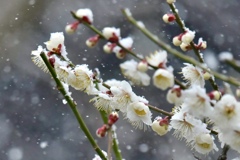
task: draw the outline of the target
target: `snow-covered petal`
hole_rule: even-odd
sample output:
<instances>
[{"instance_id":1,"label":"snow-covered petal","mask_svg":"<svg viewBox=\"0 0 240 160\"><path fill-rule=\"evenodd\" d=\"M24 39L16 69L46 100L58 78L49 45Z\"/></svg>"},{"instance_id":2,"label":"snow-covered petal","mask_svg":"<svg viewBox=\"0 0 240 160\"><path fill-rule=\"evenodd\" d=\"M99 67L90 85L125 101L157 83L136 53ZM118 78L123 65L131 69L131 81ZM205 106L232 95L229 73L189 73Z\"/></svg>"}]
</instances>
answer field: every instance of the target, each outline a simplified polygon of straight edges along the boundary
<instances>
[{"instance_id":1,"label":"snow-covered petal","mask_svg":"<svg viewBox=\"0 0 240 160\"><path fill-rule=\"evenodd\" d=\"M63 32L57 32L55 33L51 33L50 40L46 42L45 43L46 47L49 51L57 53L61 53L61 48L64 44L64 37Z\"/></svg>"},{"instance_id":2,"label":"snow-covered petal","mask_svg":"<svg viewBox=\"0 0 240 160\"><path fill-rule=\"evenodd\" d=\"M115 43L118 42L119 39L121 39L120 34L120 30L119 28L111 27L105 27L102 32L104 37L111 42Z\"/></svg>"},{"instance_id":3,"label":"snow-covered petal","mask_svg":"<svg viewBox=\"0 0 240 160\"><path fill-rule=\"evenodd\" d=\"M86 9L78 9L76 12L76 16L82 20L90 24L94 23L93 22L93 15L92 11L88 8L84 8Z\"/></svg>"}]
</instances>

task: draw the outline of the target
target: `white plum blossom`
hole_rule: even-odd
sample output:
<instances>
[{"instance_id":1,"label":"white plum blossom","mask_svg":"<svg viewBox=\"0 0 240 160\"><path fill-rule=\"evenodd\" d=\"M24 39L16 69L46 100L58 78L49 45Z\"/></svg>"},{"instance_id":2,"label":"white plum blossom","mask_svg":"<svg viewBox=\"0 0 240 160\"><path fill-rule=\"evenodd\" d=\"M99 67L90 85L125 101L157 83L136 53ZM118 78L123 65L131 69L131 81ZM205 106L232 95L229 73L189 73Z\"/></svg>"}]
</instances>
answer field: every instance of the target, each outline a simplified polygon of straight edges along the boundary
<instances>
[{"instance_id":1,"label":"white plum blossom","mask_svg":"<svg viewBox=\"0 0 240 160\"><path fill-rule=\"evenodd\" d=\"M73 69L67 65L69 65L69 63L68 62L60 60L57 56L54 55L55 60L54 67L55 71L57 75L58 79L64 82L67 82L67 79L69 75L69 72Z\"/></svg>"},{"instance_id":2,"label":"white plum blossom","mask_svg":"<svg viewBox=\"0 0 240 160\"><path fill-rule=\"evenodd\" d=\"M176 86L173 86L173 88L169 89L168 93L167 91L167 95L166 97L168 102L172 104L175 104L177 106L183 103L182 96L182 90L178 85L174 85Z\"/></svg>"},{"instance_id":3,"label":"white plum blossom","mask_svg":"<svg viewBox=\"0 0 240 160\"><path fill-rule=\"evenodd\" d=\"M107 112L109 112L115 109L115 105L116 103L114 102L113 95L109 89L105 87L100 83L99 82L98 87L99 91L94 98L91 99L90 102L94 102L93 105L99 110L103 110ZM105 81L105 84L111 87L112 86L118 86L121 82L114 79L113 79Z\"/></svg>"},{"instance_id":4,"label":"white plum blossom","mask_svg":"<svg viewBox=\"0 0 240 160\"><path fill-rule=\"evenodd\" d=\"M123 46L123 47L127 49L131 49L133 44L133 39L131 37L127 37L122 39L118 42ZM124 58L127 53L122 48L118 46L116 46L113 48L113 52L117 55L115 56L120 59Z\"/></svg>"},{"instance_id":5,"label":"white plum blossom","mask_svg":"<svg viewBox=\"0 0 240 160\"><path fill-rule=\"evenodd\" d=\"M104 37L111 42L115 43L113 42L118 42L119 39L121 39L120 34L120 30L119 28L111 27L105 27L102 32Z\"/></svg>"},{"instance_id":6,"label":"white plum blossom","mask_svg":"<svg viewBox=\"0 0 240 160\"><path fill-rule=\"evenodd\" d=\"M93 22L93 14L91 10L87 8L83 9L78 9L76 12L76 16L82 20L90 24L94 23Z\"/></svg>"},{"instance_id":7,"label":"white plum blossom","mask_svg":"<svg viewBox=\"0 0 240 160\"><path fill-rule=\"evenodd\" d=\"M150 111L148 106L142 102L132 102L134 103L130 103L127 107L126 117L133 126L137 128L146 130L146 125L150 125L152 124L152 120L151 119L152 113Z\"/></svg>"},{"instance_id":8,"label":"white plum blossom","mask_svg":"<svg viewBox=\"0 0 240 160\"><path fill-rule=\"evenodd\" d=\"M188 143L194 139L194 137L195 137L201 133L210 133L209 129L208 131L207 129L207 125L200 120L191 115L184 111L185 110L180 109L180 111L174 114L171 118L170 125L171 125L174 130L175 128L173 135L180 139L185 138Z\"/></svg>"},{"instance_id":9,"label":"white plum blossom","mask_svg":"<svg viewBox=\"0 0 240 160\"><path fill-rule=\"evenodd\" d=\"M32 57L31 58L34 64L36 65L45 72L48 73L49 71L46 65L40 55L41 53L45 53L43 54L48 55L46 54L47 52L45 48L44 50L42 46L38 46L38 49L31 52Z\"/></svg>"},{"instance_id":10,"label":"white plum blossom","mask_svg":"<svg viewBox=\"0 0 240 160\"><path fill-rule=\"evenodd\" d=\"M165 90L168 88L173 86L174 84L174 76L172 72L166 69L162 69L160 68L156 70L153 76L153 82L154 86L155 86L160 89Z\"/></svg>"},{"instance_id":11,"label":"white plum blossom","mask_svg":"<svg viewBox=\"0 0 240 160\"><path fill-rule=\"evenodd\" d=\"M167 52L164 50L159 50L161 51L156 51L152 54L149 55L151 56L147 56L146 59L149 64L156 67L162 68L166 68L167 58Z\"/></svg>"},{"instance_id":12,"label":"white plum blossom","mask_svg":"<svg viewBox=\"0 0 240 160\"><path fill-rule=\"evenodd\" d=\"M113 110L115 108L111 105L114 105L113 101L113 97L111 93L109 92L105 92L107 93L98 93L98 95L89 101L92 102L94 101L93 105L99 110L103 110L107 112L109 112Z\"/></svg>"},{"instance_id":13,"label":"white plum blossom","mask_svg":"<svg viewBox=\"0 0 240 160\"><path fill-rule=\"evenodd\" d=\"M128 49L131 49L133 44L133 39L131 37L127 37L122 39L118 42L121 44L121 45Z\"/></svg>"},{"instance_id":14,"label":"white plum blossom","mask_svg":"<svg viewBox=\"0 0 240 160\"><path fill-rule=\"evenodd\" d=\"M68 76L67 79L67 83L77 90L81 90L87 92L88 94L92 94L97 91L96 90L95 87L93 83L93 78L92 80L93 75L92 71L87 68L89 67L85 64L81 65L77 65L74 69L70 71Z\"/></svg>"},{"instance_id":15,"label":"white plum blossom","mask_svg":"<svg viewBox=\"0 0 240 160\"><path fill-rule=\"evenodd\" d=\"M198 67L193 66L193 65L188 63L184 63L185 67L182 68L182 73L185 80L192 85L198 85L202 87L204 87L205 83L204 77L202 69L201 69Z\"/></svg>"},{"instance_id":16,"label":"white plum blossom","mask_svg":"<svg viewBox=\"0 0 240 160\"><path fill-rule=\"evenodd\" d=\"M182 36L181 41L186 44L190 44L193 40L195 36L195 31L192 31L188 29L186 31Z\"/></svg>"},{"instance_id":17,"label":"white plum blossom","mask_svg":"<svg viewBox=\"0 0 240 160\"><path fill-rule=\"evenodd\" d=\"M214 137L212 136L208 133L203 133L198 135L197 135L194 140L193 139L190 143L192 147L193 148L198 152L205 155L211 152L212 151L218 151L218 149L214 142Z\"/></svg>"},{"instance_id":18,"label":"white plum blossom","mask_svg":"<svg viewBox=\"0 0 240 160\"><path fill-rule=\"evenodd\" d=\"M115 110L120 110L125 116L127 111L127 107L130 103L137 102L141 102L145 104L149 103L148 102L144 97L138 96L133 92L131 87L129 83L125 81L118 81L114 79L113 80L109 80L105 82L110 88L111 89L107 89L100 85L99 86L99 91L93 99L91 99L91 103L92 101L94 102L94 106L100 110L110 111Z\"/></svg>"},{"instance_id":19,"label":"white plum blossom","mask_svg":"<svg viewBox=\"0 0 240 160\"><path fill-rule=\"evenodd\" d=\"M223 131L228 131L230 127L231 130L232 125L238 122L240 122L240 104L233 96L229 94L226 94L215 104L213 114L210 115L211 120L213 121L215 125Z\"/></svg>"},{"instance_id":20,"label":"white plum blossom","mask_svg":"<svg viewBox=\"0 0 240 160\"><path fill-rule=\"evenodd\" d=\"M47 49L52 52L61 53L62 46L64 45L64 36L62 32L58 32L54 33L51 33L50 40L46 42L45 43Z\"/></svg>"},{"instance_id":21,"label":"white plum blossom","mask_svg":"<svg viewBox=\"0 0 240 160\"><path fill-rule=\"evenodd\" d=\"M207 117L208 115L212 113L213 109L210 104L211 101L209 97L206 92L205 88L201 88L200 86L195 85L190 88L183 91L182 90L182 95L183 103L182 108L183 108L189 113L199 118Z\"/></svg>"},{"instance_id":22,"label":"white plum blossom","mask_svg":"<svg viewBox=\"0 0 240 160\"><path fill-rule=\"evenodd\" d=\"M150 84L150 78L148 74L144 72L139 71L138 68L138 63L134 60L128 60L130 61L125 61L125 62L120 64L120 67L123 75L130 80L133 84L147 86Z\"/></svg>"},{"instance_id":23,"label":"white plum blossom","mask_svg":"<svg viewBox=\"0 0 240 160\"><path fill-rule=\"evenodd\" d=\"M218 137L220 141L221 142L228 145L233 149L239 152L240 154L240 127L239 123L237 124L235 124L233 128L228 130L219 132Z\"/></svg>"},{"instance_id":24,"label":"white plum blossom","mask_svg":"<svg viewBox=\"0 0 240 160\"><path fill-rule=\"evenodd\" d=\"M161 121L163 121L162 117L159 116L155 118L151 126L152 130L156 132L158 135L162 136L164 135L171 130L171 126L167 123L169 122L163 123L161 125Z\"/></svg>"},{"instance_id":25,"label":"white plum blossom","mask_svg":"<svg viewBox=\"0 0 240 160\"><path fill-rule=\"evenodd\" d=\"M121 81L116 85L112 85L110 88L110 90L113 96L113 100L115 104L114 105L114 109L120 110L121 112L125 113L127 109L127 105L132 102L138 101L138 97L132 90L132 88L130 84L126 81Z\"/></svg>"}]
</instances>

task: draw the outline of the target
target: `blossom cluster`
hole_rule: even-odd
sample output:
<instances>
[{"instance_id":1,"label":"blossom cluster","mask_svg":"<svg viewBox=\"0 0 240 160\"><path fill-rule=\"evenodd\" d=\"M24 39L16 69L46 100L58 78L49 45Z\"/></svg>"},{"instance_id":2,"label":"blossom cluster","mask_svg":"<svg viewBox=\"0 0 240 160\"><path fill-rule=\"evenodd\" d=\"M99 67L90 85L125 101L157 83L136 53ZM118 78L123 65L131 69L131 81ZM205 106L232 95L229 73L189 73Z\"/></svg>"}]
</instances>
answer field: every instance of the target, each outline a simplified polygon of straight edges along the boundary
<instances>
[{"instance_id":1,"label":"blossom cluster","mask_svg":"<svg viewBox=\"0 0 240 160\"><path fill-rule=\"evenodd\" d=\"M47 50L40 46L39 45L38 50L32 52L33 57L32 58L34 63L44 70L47 70L45 64L40 56L41 53L46 55L54 68L58 78L66 87L70 86L77 90L83 91L90 95L96 96L91 100L96 108L100 110L105 110L106 112L113 111L118 111L122 112L125 118L132 124L137 128L146 129L145 125L149 125L152 123L151 118L152 113L150 111L148 105L148 101L144 97L138 96L133 92L130 84L126 81L119 81L114 79L103 82L101 79L98 79L94 72L88 68L88 65L84 64L78 65L74 65L68 60L67 55L64 44L64 38L63 33L59 32L55 33L52 33L49 41L45 43ZM70 91L68 95L71 95Z\"/></svg>"},{"instance_id":2,"label":"blossom cluster","mask_svg":"<svg viewBox=\"0 0 240 160\"><path fill-rule=\"evenodd\" d=\"M45 42L46 49L40 45L36 51L32 51L32 59L35 64L42 69L47 72L48 68L39 55L45 54L56 73L57 77L61 82L70 97L69 86L77 90L83 91L94 97L90 100L97 109L110 114L108 122L98 129L96 133L100 137L104 137L107 132L119 118L117 113L122 113L124 118L128 120L135 128L146 130L150 126L158 135L162 136L168 133L172 128L173 135L180 139L184 139L187 145L196 151L204 155L219 150L214 141L216 137L212 132L218 132L217 136L222 145L226 144L240 153L240 102L237 101L233 94L220 92L219 90L215 89L209 92L205 88L206 81L210 79L213 80L210 70L202 69L203 67L208 68L206 64L202 62L202 66L196 66L190 63L183 63L181 73L184 82L179 84L176 80L173 67L169 65L167 60L168 54L167 50L161 49L146 56L139 56L131 51L134 40L130 37L122 38L120 29L113 27L105 27L95 35L86 40L86 45L91 48L95 46L101 38L109 41L103 46L103 50L107 53L115 53L117 58L123 59L129 53L138 58L139 62L133 59L127 60L120 64L120 69L123 75L128 81L125 80L121 81L114 79L104 81L100 76L100 72L95 72L90 69L87 64L74 65L68 58L64 41L64 36L62 32L52 33L49 41ZM164 90L168 89L166 98L169 103L175 105L170 115L163 117L158 116L152 121L151 105L145 97L139 96L134 92L131 85L149 86L151 82L151 78L154 86L159 89ZM172 41L175 46L179 46L184 52L193 49L199 50L206 49L207 43L200 37L197 44L193 43L195 36L195 32L184 26L184 32L174 37ZM67 33L74 33L80 24L93 25L93 15L91 9L78 9L74 15L77 21L71 24L67 25L65 29ZM168 13L163 16L164 22L169 23L173 22L178 18L172 13ZM231 54L225 52L220 55L220 60L232 60L233 58ZM169 5L173 4L176 0L166 0ZM154 70L152 77L148 72L148 70Z\"/></svg>"}]
</instances>

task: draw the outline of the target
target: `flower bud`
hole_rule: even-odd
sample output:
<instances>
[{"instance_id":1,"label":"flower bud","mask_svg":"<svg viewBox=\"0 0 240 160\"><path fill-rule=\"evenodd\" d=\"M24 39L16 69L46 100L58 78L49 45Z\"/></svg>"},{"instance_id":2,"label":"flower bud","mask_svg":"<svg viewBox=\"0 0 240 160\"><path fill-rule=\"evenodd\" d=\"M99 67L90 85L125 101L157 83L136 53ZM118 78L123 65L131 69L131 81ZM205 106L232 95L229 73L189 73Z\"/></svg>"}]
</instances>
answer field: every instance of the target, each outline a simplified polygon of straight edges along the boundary
<instances>
[{"instance_id":1,"label":"flower bud","mask_svg":"<svg viewBox=\"0 0 240 160\"><path fill-rule=\"evenodd\" d=\"M97 43L99 40L100 36L98 35L94 35L96 36L91 37L86 41L86 45L90 48L94 47Z\"/></svg>"},{"instance_id":2,"label":"flower bud","mask_svg":"<svg viewBox=\"0 0 240 160\"><path fill-rule=\"evenodd\" d=\"M185 43L181 43L180 47L182 50L183 51L187 51L191 49L191 46L190 45Z\"/></svg>"},{"instance_id":3,"label":"flower bud","mask_svg":"<svg viewBox=\"0 0 240 160\"><path fill-rule=\"evenodd\" d=\"M197 45L196 48L199 49L203 50L207 48L207 42L205 41L203 41Z\"/></svg>"},{"instance_id":4,"label":"flower bud","mask_svg":"<svg viewBox=\"0 0 240 160\"><path fill-rule=\"evenodd\" d=\"M105 53L109 53L108 54L113 52L113 48L117 47L116 46L116 44L115 43L111 43L109 42L103 46L103 49Z\"/></svg>"},{"instance_id":5,"label":"flower bud","mask_svg":"<svg viewBox=\"0 0 240 160\"><path fill-rule=\"evenodd\" d=\"M120 38L120 30L119 28L111 27L105 27L102 32L104 37L111 42L114 43L118 42Z\"/></svg>"},{"instance_id":6,"label":"flower bud","mask_svg":"<svg viewBox=\"0 0 240 160\"><path fill-rule=\"evenodd\" d=\"M146 72L148 69L148 64L146 60L143 60L139 62L137 66L137 70L141 72Z\"/></svg>"},{"instance_id":7,"label":"flower bud","mask_svg":"<svg viewBox=\"0 0 240 160\"><path fill-rule=\"evenodd\" d=\"M167 96L167 101L171 104L180 105L182 102L182 97L181 99L182 94L181 91L182 91L180 87L176 85L174 87L168 91Z\"/></svg>"},{"instance_id":8,"label":"flower bud","mask_svg":"<svg viewBox=\"0 0 240 160\"><path fill-rule=\"evenodd\" d=\"M198 43L199 44L195 45L196 49L198 49L202 50L207 48L207 43L205 40L204 42L202 38L199 38Z\"/></svg>"},{"instance_id":9,"label":"flower bud","mask_svg":"<svg viewBox=\"0 0 240 160\"><path fill-rule=\"evenodd\" d=\"M154 132L155 131L158 135L162 136L166 134L169 130L169 125L168 118L161 119L163 118L159 117L156 117L153 123L152 122L152 126L151 126Z\"/></svg>"},{"instance_id":10,"label":"flower bud","mask_svg":"<svg viewBox=\"0 0 240 160\"><path fill-rule=\"evenodd\" d=\"M111 113L108 118L108 125L111 126L115 123L116 123L116 122L119 118L119 117L118 113L114 111L114 112Z\"/></svg>"},{"instance_id":11,"label":"flower bud","mask_svg":"<svg viewBox=\"0 0 240 160\"><path fill-rule=\"evenodd\" d=\"M82 20L83 21L89 24L92 24L93 22L93 14L91 10L87 8L85 9L78 9L76 12L76 16Z\"/></svg>"},{"instance_id":12,"label":"flower bud","mask_svg":"<svg viewBox=\"0 0 240 160\"><path fill-rule=\"evenodd\" d=\"M174 21L176 18L174 14L164 14L162 18L165 23L169 23Z\"/></svg>"},{"instance_id":13,"label":"flower bud","mask_svg":"<svg viewBox=\"0 0 240 160\"><path fill-rule=\"evenodd\" d=\"M73 34L76 30L78 26L80 23L81 22L77 21L76 22L66 25L65 30L66 33L69 34Z\"/></svg>"},{"instance_id":14,"label":"flower bud","mask_svg":"<svg viewBox=\"0 0 240 160\"><path fill-rule=\"evenodd\" d=\"M208 72L206 72L203 74L204 80L209 80L211 78L211 74Z\"/></svg>"},{"instance_id":15,"label":"flower bud","mask_svg":"<svg viewBox=\"0 0 240 160\"><path fill-rule=\"evenodd\" d=\"M109 126L105 124L103 126L97 129L96 134L99 138L101 138L105 136L107 132L107 131L109 128Z\"/></svg>"},{"instance_id":16,"label":"flower bud","mask_svg":"<svg viewBox=\"0 0 240 160\"><path fill-rule=\"evenodd\" d=\"M55 58L53 57L51 57L48 59L52 67L54 68Z\"/></svg>"},{"instance_id":17,"label":"flower bud","mask_svg":"<svg viewBox=\"0 0 240 160\"><path fill-rule=\"evenodd\" d=\"M119 51L115 53L115 54L118 59L122 59L125 58L125 57L127 53L125 51L121 50L119 50Z\"/></svg>"},{"instance_id":18,"label":"flower bud","mask_svg":"<svg viewBox=\"0 0 240 160\"><path fill-rule=\"evenodd\" d=\"M117 46L113 48L113 51L118 59L122 59L125 58L126 54L127 54L123 49L118 46Z\"/></svg>"},{"instance_id":19,"label":"flower bud","mask_svg":"<svg viewBox=\"0 0 240 160\"><path fill-rule=\"evenodd\" d=\"M213 91L209 93L208 92L208 96L211 98L209 99L216 100L220 100L222 94L221 93L221 92L214 90L216 91Z\"/></svg>"},{"instance_id":20,"label":"flower bud","mask_svg":"<svg viewBox=\"0 0 240 160\"><path fill-rule=\"evenodd\" d=\"M192 42L195 36L195 32L193 31L187 30L189 31L187 31L183 34L181 39L183 43L184 43L188 44Z\"/></svg>"},{"instance_id":21,"label":"flower bud","mask_svg":"<svg viewBox=\"0 0 240 160\"><path fill-rule=\"evenodd\" d=\"M76 31L75 30L72 26L73 25L70 24L66 25L65 30L65 32L68 34L72 34Z\"/></svg>"},{"instance_id":22,"label":"flower bud","mask_svg":"<svg viewBox=\"0 0 240 160\"><path fill-rule=\"evenodd\" d=\"M180 46L182 42L180 39L180 36L175 36L172 41L175 46Z\"/></svg>"}]
</instances>

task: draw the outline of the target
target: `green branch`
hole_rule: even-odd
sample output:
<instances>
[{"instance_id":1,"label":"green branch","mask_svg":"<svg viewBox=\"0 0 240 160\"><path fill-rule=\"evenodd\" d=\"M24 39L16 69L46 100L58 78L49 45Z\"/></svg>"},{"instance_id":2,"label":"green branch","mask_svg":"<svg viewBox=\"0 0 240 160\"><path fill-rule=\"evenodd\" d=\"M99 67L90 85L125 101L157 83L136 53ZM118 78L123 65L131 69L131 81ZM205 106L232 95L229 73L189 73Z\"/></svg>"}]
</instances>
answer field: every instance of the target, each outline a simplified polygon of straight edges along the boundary
<instances>
[{"instance_id":1,"label":"green branch","mask_svg":"<svg viewBox=\"0 0 240 160\"><path fill-rule=\"evenodd\" d=\"M226 76L217 72L211 70L210 72L209 69L202 64L191 57L187 56L184 54L171 47L171 46L164 42L154 35L146 28L141 25L139 25L137 21L133 18L131 14L129 14L129 10L127 9L123 9L122 11L123 13L129 21L130 22L135 26L147 37L153 42L157 45L173 55L186 62L190 63L199 67L215 76L215 77L231 84L236 86L240 86L240 81L235 78L230 76Z\"/></svg>"},{"instance_id":2,"label":"green branch","mask_svg":"<svg viewBox=\"0 0 240 160\"><path fill-rule=\"evenodd\" d=\"M186 31L186 27L184 23L183 22L183 21L179 15L179 13L178 13L174 4L169 4L169 6L174 14L176 18L176 21L179 26L184 33ZM199 62L203 63L203 64L205 63L203 58L199 50L199 49L196 48L194 42L192 42L194 41L190 42L191 47L193 50L195 54L198 58ZM214 79L215 78L211 76L209 80L210 82L210 83L215 90L218 90L219 89Z\"/></svg>"},{"instance_id":3,"label":"green branch","mask_svg":"<svg viewBox=\"0 0 240 160\"><path fill-rule=\"evenodd\" d=\"M225 62L236 71L240 73L240 67L238 61L234 60L226 60Z\"/></svg>"},{"instance_id":4,"label":"green branch","mask_svg":"<svg viewBox=\"0 0 240 160\"><path fill-rule=\"evenodd\" d=\"M45 54L42 52L40 55L50 72L53 78L57 85L57 89L59 90L66 100L68 104L73 112L78 122L80 127L85 134L91 144L93 148L97 153L103 160L107 160L105 156L102 152L102 151L95 141L93 137L87 127L78 110L77 111L77 106L76 104L68 94L65 90L61 82L57 77L57 75L54 69L49 62Z\"/></svg>"},{"instance_id":5,"label":"green branch","mask_svg":"<svg viewBox=\"0 0 240 160\"><path fill-rule=\"evenodd\" d=\"M107 40L109 40L105 38L101 31L100 31L95 27L94 26L87 23L78 18L72 10L71 12L72 16L79 21L83 22L82 23L93 31L100 36L100 38ZM145 60L142 58L132 51L126 48L118 42L116 44L122 49L126 52L128 53L140 61ZM175 79L175 83L179 85L182 89L186 89L187 87L183 84L179 80L175 78L174 81ZM149 66L155 70L159 69L158 68L158 67L153 66L150 64L148 64Z\"/></svg>"}]
</instances>

